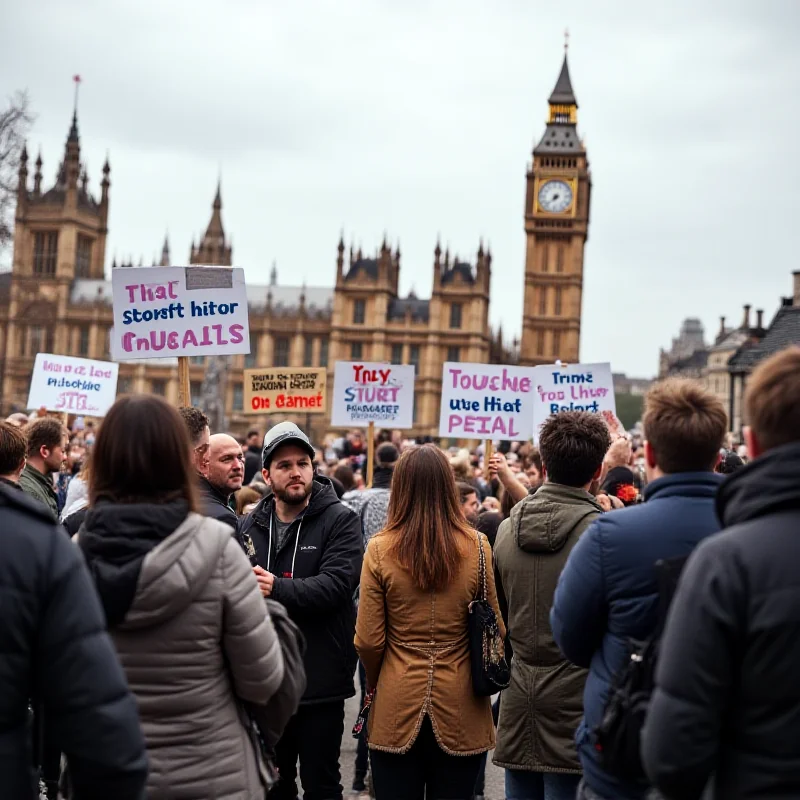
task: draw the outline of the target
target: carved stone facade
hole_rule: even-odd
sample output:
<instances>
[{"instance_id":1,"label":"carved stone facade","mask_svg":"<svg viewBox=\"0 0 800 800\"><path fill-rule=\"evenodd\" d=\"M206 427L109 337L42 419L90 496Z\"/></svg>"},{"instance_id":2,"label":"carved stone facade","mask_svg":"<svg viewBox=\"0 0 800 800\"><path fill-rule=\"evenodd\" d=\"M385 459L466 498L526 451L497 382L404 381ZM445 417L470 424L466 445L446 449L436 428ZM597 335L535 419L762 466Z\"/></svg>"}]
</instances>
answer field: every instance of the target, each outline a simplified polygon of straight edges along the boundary
<instances>
[{"instance_id":1,"label":"carved stone facade","mask_svg":"<svg viewBox=\"0 0 800 800\"><path fill-rule=\"evenodd\" d=\"M240 433L251 427L263 428L280 419L243 415L243 368L327 366L331 385L335 360L371 360L415 365L417 376L413 434L437 436L443 362L452 361L537 363L554 359L577 360L580 323L583 251L588 223L590 182L585 151L575 132L575 103L565 63L550 102L551 117L529 173L525 228L527 239L525 306L522 348L504 345L501 333L489 330L489 310L492 255L481 243L470 261L434 246L431 297L399 296L401 252L384 241L371 256L338 241L334 286L288 286L280 283L274 266L268 283L248 283L251 353L246 356L189 359L192 402L213 415L213 429ZM48 352L109 360L109 331L112 325L111 286L104 273L110 182L109 163L104 164L99 199L91 194L85 169L81 165L77 117L73 118L55 185L48 191L42 191L42 160L37 158L33 186L28 178L28 155L23 155L20 169L12 272L0 274L0 376L3 412L25 407L35 353ZM144 359L120 364L118 393L145 392L178 402L177 359ZM222 195L218 186L206 232L190 248L188 263L200 265L234 265L232 247L222 221ZM298 420L318 436L328 429L329 415ZM571 189L571 204L562 207L553 181L561 181ZM172 259L165 239L159 265L187 263L180 258ZM111 270L129 267L114 260Z\"/></svg>"}]
</instances>

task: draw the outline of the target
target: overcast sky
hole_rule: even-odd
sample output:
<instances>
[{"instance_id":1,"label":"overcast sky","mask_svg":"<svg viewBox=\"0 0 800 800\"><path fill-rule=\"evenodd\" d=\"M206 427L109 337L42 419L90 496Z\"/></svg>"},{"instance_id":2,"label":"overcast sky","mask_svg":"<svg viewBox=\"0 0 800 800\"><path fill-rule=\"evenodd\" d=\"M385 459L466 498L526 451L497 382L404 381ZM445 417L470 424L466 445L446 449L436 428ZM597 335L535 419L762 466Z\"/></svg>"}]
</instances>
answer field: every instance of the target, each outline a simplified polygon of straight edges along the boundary
<instances>
[{"instance_id":1,"label":"overcast sky","mask_svg":"<svg viewBox=\"0 0 800 800\"><path fill-rule=\"evenodd\" d=\"M110 154L112 184L107 273L113 256L153 259L168 229L174 264L188 261L189 244L207 226L218 175L222 175L224 225L233 239L234 259L252 282L266 282L274 259L281 284L333 285L339 232L371 254L386 233L402 246L401 291L430 295L436 235L460 257L473 259L481 237L491 242L493 257L491 320L508 334L520 333L524 268L523 209L527 163L544 127L548 98L562 64L564 27L570 28L570 68L592 170L592 216L586 253L581 356L584 361L610 360L615 370L648 377L656 372L659 346L667 346L686 316L699 316L712 336L722 314L739 325L744 302L774 314L781 295L790 294L792 269L800 269L797 247L800 213L800 2L790 0L672 0L668 3L517 0L337 0L329 2L94 0L4 2L0 95L27 87L37 116L28 149L43 149L45 184L53 183L72 112L72 74L82 75L79 115L82 154L97 192L106 151Z\"/></svg>"}]
</instances>

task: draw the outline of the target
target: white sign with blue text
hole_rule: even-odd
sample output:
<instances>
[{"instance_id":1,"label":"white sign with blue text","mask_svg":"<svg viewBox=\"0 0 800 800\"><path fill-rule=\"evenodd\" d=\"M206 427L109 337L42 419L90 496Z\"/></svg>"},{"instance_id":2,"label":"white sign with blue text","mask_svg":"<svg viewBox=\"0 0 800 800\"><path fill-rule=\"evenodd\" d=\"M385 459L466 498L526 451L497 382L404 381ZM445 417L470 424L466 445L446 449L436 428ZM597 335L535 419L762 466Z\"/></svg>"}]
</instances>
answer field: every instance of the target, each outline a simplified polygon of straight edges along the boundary
<instances>
[{"instance_id":1,"label":"white sign with blue text","mask_svg":"<svg viewBox=\"0 0 800 800\"><path fill-rule=\"evenodd\" d=\"M594 363L596 364L542 365L533 368L534 402L534 440L538 443L538 433L541 426L550 415L563 411L587 411L600 414L605 417L616 414L616 410L613 380L610 363Z\"/></svg>"}]
</instances>

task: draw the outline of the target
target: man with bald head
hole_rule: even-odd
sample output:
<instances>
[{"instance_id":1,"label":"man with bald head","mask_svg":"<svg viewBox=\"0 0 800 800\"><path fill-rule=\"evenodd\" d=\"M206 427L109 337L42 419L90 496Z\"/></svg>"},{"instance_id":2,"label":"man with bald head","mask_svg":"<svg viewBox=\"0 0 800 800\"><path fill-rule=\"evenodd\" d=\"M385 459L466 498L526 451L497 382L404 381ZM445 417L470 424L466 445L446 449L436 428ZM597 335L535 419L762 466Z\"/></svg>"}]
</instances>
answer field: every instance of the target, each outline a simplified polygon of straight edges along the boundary
<instances>
[{"instance_id":1,"label":"man with bald head","mask_svg":"<svg viewBox=\"0 0 800 800\"><path fill-rule=\"evenodd\" d=\"M200 475L201 500L204 515L228 524L234 532L238 532L239 520L230 503L232 495L241 488L244 474L244 456L240 444L232 437L226 434L215 434L209 437L208 463L206 475Z\"/></svg>"}]
</instances>

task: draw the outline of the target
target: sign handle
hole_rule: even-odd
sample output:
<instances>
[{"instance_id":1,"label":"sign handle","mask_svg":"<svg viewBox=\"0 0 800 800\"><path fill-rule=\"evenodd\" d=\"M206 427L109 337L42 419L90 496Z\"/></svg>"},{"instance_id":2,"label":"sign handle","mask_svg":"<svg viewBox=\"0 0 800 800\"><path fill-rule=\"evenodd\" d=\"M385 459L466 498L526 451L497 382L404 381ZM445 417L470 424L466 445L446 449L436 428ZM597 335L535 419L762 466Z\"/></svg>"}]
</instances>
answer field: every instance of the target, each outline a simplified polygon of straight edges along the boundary
<instances>
[{"instance_id":1,"label":"sign handle","mask_svg":"<svg viewBox=\"0 0 800 800\"><path fill-rule=\"evenodd\" d=\"M62 420L64 427L68 429L69 431L69 412L63 412L62 415Z\"/></svg>"},{"instance_id":2,"label":"sign handle","mask_svg":"<svg viewBox=\"0 0 800 800\"><path fill-rule=\"evenodd\" d=\"M178 387L179 407L187 407L191 405L191 395L189 371L189 358L186 356L178 356Z\"/></svg>"},{"instance_id":3,"label":"sign handle","mask_svg":"<svg viewBox=\"0 0 800 800\"><path fill-rule=\"evenodd\" d=\"M484 478L488 481L490 478L489 462L492 457L493 453L493 440L485 440L484 463Z\"/></svg>"},{"instance_id":4,"label":"sign handle","mask_svg":"<svg viewBox=\"0 0 800 800\"><path fill-rule=\"evenodd\" d=\"M368 424L368 435L367 468L367 484L366 488L372 489L374 469L375 445L375 423L371 421Z\"/></svg>"}]
</instances>

